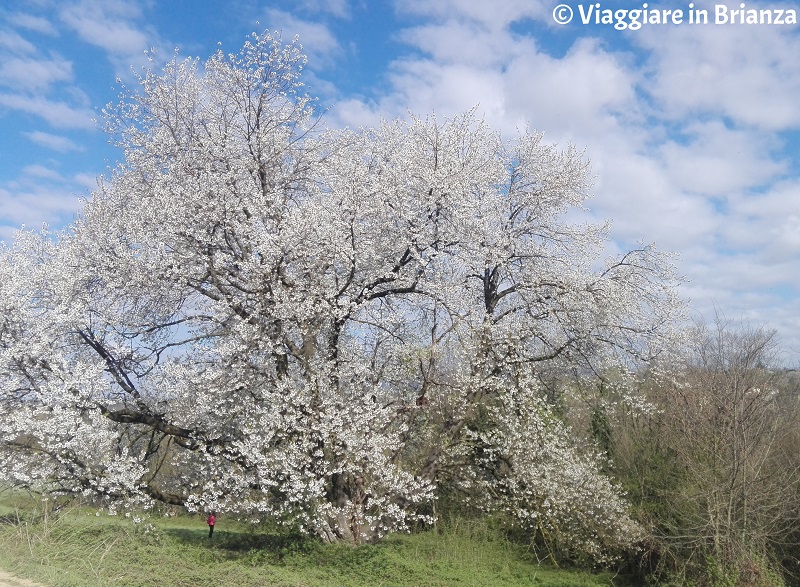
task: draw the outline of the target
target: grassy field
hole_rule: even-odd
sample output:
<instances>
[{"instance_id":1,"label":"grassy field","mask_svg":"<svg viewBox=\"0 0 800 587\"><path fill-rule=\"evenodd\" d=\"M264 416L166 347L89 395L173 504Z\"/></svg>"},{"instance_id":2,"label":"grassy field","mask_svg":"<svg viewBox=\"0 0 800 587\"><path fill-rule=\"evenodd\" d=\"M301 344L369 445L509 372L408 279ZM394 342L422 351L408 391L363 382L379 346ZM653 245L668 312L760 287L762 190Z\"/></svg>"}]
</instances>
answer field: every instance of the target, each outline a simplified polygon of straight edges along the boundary
<instances>
[{"instance_id":1,"label":"grassy field","mask_svg":"<svg viewBox=\"0 0 800 587\"><path fill-rule=\"evenodd\" d=\"M95 510L66 506L58 512L17 496L11 501L7 495L0 509L0 567L18 575L59 587L153 586L176 587L268 587L275 586L298 587L390 586L405 587L518 586L589 587L621 584L610 575L557 569L538 564L524 547L509 542L483 522L460 522L443 529L392 537L378 545L357 547L324 544L297 536L261 531L222 518L211 541L202 518L189 516L153 517L138 525L123 517L97 516Z\"/></svg>"}]
</instances>

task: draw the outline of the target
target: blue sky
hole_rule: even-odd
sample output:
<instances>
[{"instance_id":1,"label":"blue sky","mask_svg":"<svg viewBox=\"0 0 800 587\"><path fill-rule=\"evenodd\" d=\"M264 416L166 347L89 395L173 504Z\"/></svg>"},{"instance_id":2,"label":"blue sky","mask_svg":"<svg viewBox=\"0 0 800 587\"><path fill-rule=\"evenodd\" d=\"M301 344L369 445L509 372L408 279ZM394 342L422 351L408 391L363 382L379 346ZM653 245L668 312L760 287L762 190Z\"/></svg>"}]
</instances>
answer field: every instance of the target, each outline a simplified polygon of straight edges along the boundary
<instances>
[{"instance_id":1,"label":"blue sky","mask_svg":"<svg viewBox=\"0 0 800 587\"><path fill-rule=\"evenodd\" d=\"M792 364L800 359L800 25L715 24L716 5L739 10L741 2L694 2L695 9L709 10L709 24L688 25L688 0L648 2L648 9L684 10L683 23L647 24L635 31L581 22L579 2L566 0L575 17L566 25L556 24L553 11L562 0L297 0L293 2L236 0L6 0L0 9L0 238L10 242L19 225L60 227L70 221L102 172L119 159L94 121L102 107L116 98L116 78L131 82L131 71L146 64L144 52L152 48L166 61L178 47L182 55L206 58L219 47L235 53L251 31L280 30L287 41L297 33L308 55L307 88L327 110L328 125L367 126L409 113L447 115L476 107L489 123L510 136L525 125L544 132L547 141L579 146L591 162L595 179L588 217L612 220L613 249L623 249L644 241L678 254L677 268L690 281L681 289L696 314L712 316L715 308L731 319L743 318L778 329ZM800 7L796 2L746 2L746 9L777 11ZM644 8L641 2L601 2L601 9Z\"/></svg>"}]
</instances>

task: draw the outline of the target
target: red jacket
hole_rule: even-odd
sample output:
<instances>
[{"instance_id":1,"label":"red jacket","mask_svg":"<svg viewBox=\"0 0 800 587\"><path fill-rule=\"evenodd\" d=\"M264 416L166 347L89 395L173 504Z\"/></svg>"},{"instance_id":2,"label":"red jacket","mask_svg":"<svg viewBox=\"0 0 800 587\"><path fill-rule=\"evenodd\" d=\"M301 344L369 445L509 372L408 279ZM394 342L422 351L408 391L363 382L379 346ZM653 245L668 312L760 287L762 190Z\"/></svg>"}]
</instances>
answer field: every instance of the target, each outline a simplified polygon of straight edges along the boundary
<instances>
[{"instance_id":1,"label":"red jacket","mask_svg":"<svg viewBox=\"0 0 800 587\"><path fill-rule=\"evenodd\" d=\"M210 515L207 520L208 525L213 526L215 525L215 521L216 519L214 515Z\"/></svg>"}]
</instances>

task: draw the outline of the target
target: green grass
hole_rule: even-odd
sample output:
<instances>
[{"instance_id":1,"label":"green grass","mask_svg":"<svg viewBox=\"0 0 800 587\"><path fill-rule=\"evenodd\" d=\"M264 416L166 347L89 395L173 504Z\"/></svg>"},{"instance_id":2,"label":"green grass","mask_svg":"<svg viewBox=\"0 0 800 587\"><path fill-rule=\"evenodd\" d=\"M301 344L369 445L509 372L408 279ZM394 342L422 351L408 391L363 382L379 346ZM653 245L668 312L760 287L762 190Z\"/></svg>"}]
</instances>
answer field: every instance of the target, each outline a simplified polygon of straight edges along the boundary
<instances>
[{"instance_id":1,"label":"green grass","mask_svg":"<svg viewBox=\"0 0 800 587\"><path fill-rule=\"evenodd\" d=\"M521 586L588 587L614 585L611 575L554 569L537 563L526 549L507 540L485 522L461 522L444 528L411 535L395 535L379 544L367 546L326 545L295 535L254 529L222 518L212 541L207 538L207 529L201 517L151 517L146 523L137 525L122 517L97 516L87 509L64 507L58 516L36 504L15 502L5 499L0 506L0 567L21 576L57 587L155 586L174 587L302 587L389 587Z\"/></svg>"}]
</instances>

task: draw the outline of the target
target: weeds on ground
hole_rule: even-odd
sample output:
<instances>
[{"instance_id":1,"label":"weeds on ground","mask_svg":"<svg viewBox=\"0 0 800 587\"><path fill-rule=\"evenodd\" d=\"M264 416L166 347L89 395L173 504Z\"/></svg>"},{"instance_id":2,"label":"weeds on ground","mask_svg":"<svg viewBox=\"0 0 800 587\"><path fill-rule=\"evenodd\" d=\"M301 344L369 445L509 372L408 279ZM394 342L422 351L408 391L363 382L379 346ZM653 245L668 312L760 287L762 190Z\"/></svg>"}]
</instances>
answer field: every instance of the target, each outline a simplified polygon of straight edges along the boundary
<instances>
[{"instance_id":1,"label":"weeds on ground","mask_svg":"<svg viewBox=\"0 0 800 587\"><path fill-rule=\"evenodd\" d=\"M299 587L390 587L467 587L504 586L593 587L613 584L611 576L548 568L536 563L524 547L511 542L487 522L457 520L438 528L410 535L394 535L380 544L356 547L345 545L326 545L295 533L254 527L224 519L210 541L203 520L198 516L153 517L141 525L124 518L96 514L94 510L71 505L29 500L25 503L4 502L0 509L0 566L48 585L60 587L105 587L110 584L128 587L162 586L167 587Z\"/></svg>"}]
</instances>

